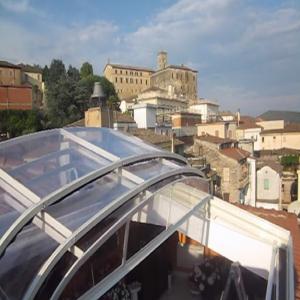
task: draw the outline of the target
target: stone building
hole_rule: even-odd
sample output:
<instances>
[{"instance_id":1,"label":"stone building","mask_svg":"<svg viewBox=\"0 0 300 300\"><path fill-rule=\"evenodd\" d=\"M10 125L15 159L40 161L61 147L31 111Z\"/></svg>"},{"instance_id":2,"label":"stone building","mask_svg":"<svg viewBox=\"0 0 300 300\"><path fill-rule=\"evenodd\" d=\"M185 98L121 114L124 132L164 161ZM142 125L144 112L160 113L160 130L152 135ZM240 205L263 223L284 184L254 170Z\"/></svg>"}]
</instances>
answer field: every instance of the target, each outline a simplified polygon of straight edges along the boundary
<instances>
[{"instance_id":1,"label":"stone building","mask_svg":"<svg viewBox=\"0 0 300 300\"><path fill-rule=\"evenodd\" d=\"M174 89L174 94L180 96L185 97L189 103L193 103L197 98L197 75L198 71L192 69L186 66L182 65L168 65L167 56L167 52L159 52L157 60L158 64L157 66L158 70L154 73L151 76L150 82L152 86L167 90L171 87Z\"/></svg>"},{"instance_id":2,"label":"stone building","mask_svg":"<svg viewBox=\"0 0 300 300\"><path fill-rule=\"evenodd\" d=\"M125 98L133 96L138 94L144 90L150 87L150 77L154 72L152 69L148 68L131 66L118 64L114 64L108 63L105 67L103 72L105 77L114 84L116 92L121 100Z\"/></svg>"},{"instance_id":3,"label":"stone building","mask_svg":"<svg viewBox=\"0 0 300 300\"><path fill-rule=\"evenodd\" d=\"M233 202L244 202L249 186L249 165L246 159L251 155L247 151L237 148L237 143L235 140L206 135L207 136L199 136L194 139L193 154L195 156L205 157L206 163L210 165L211 169L215 171L218 175L218 179L215 183L215 193L226 201Z\"/></svg>"},{"instance_id":4,"label":"stone building","mask_svg":"<svg viewBox=\"0 0 300 300\"><path fill-rule=\"evenodd\" d=\"M21 67L5 61L0 61L0 85L11 85L9 86L21 85L22 80L21 77Z\"/></svg>"},{"instance_id":5,"label":"stone building","mask_svg":"<svg viewBox=\"0 0 300 300\"><path fill-rule=\"evenodd\" d=\"M222 138L236 138L236 122L234 121L215 121L217 122L205 123L197 124L197 135L200 136L206 135L210 135Z\"/></svg>"},{"instance_id":6,"label":"stone building","mask_svg":"<svg viewBox=\"0 0 300 300\"><path fill-rule=\"evenodd\" d=\"M114 84L117 93L121 100L140 93L150 87L160 88L166 91L172 90L172 93L177 97L185 98L189 103L193 103L197 98L197 71L183 65L168 65L167 53L162 51L158 53L157 60L157 70L155 71L146 67L139 67L117 64L107 63L104 69L104 75L108 80Z\"/></svg>"}]
</instances>

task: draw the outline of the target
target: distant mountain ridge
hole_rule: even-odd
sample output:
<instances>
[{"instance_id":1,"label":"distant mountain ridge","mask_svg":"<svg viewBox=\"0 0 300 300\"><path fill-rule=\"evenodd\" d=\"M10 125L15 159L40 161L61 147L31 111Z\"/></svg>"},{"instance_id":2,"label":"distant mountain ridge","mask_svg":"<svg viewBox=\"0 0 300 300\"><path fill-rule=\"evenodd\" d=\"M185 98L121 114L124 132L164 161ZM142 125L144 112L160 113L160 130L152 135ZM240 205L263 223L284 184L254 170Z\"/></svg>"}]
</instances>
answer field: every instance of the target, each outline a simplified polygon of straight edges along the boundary
<instances>
[{"instance_id":1,"label":"distant mountain ridge","mask_svg":"<svg viewBox=\"0 0 300 300\"><path fill-rule=\"evenodd\" d=\"M271 120L284 120L285 122L292 123L300 123L300 112L288 111L276 111L270 110L258 116L257 119L266 120L266 121Z\"/></svg>"}]
</instances>

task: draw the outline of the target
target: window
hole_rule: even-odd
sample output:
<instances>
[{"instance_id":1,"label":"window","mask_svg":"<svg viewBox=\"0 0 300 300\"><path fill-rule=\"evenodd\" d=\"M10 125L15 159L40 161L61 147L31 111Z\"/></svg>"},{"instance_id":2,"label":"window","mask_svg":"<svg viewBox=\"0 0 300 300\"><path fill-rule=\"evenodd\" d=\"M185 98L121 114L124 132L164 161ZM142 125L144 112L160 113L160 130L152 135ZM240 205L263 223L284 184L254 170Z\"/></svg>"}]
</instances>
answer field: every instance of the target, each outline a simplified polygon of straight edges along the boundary
<instances>
[{"instance_id":1,"label":"window","mask_svg":"<svg viewBox=\"0 0 300 300\"><path fill-rule=\"evenodd\" d=\"M142 84L142 79L140 79L140 84Z\"/></svg>"},{"instance_id":2,"label":"window","mask_svg":"<svg viewBox=\"0 0 300 300\"><path fill-rule=\"evenodd\" d=\"M117 70L115 70L115 74L117 74Z\"/></svg>"},{"instance_id":3,"label":"window","mask_svg":"<svg viewBox=\"0 0 300 300\"><path fill-rule=\"evenodd\" d=\"M128 83L128 78L126 78L126 83Z\"/></svg>"},{"instance_id":4,"label":"window","mask_svg":"<svg viewBox=\"0 0 300 300\"><path fill-rule=\"evenodd\" d=\"M136 84L138 84L138 79L136 79Z\"/></svg>"},{"instance_id":5,"label":"window","mask_svg":"<svg viewBox=\"0 0 300 300\"><path fill-rule=\"evenodd\" d=\"M119 78L115 77L115 82L117 83L118 82L117 79Z\"/></svg>"},{"instance_id":6,"label":"window","mask_svg":"<svg viewBox=\"0 0 300 300\"><path fill-rule=\"evenodd\" d=\"M133 83L133 79L131 77L130 79L130 83Z\"/></svg>"},{"instance_id":7,"label":"window","mask_svg":"<svg viewBox=\"0 0 300 300\"><path fill-rule=\"evenodd\" d=\"M120 74L122 74L122 70L120 70Z\"/></svg>"},{"instance_id":8,"label":"window","mask_svg":"<svg viewBox=\"0 0 300 300\"><path fill-rule=\"evenodd\" d=\"M128 71L126 69L126 75L128 75Z\"/></svg>"},{"instance_id":9,"label":"window","mask_svg":"<svg viewBox=\"0 0 300 300\"><path fill-rule=\"evenodd\" d=\"M273 140L277 139L276 138L276 136L273 136Z\"/></svg>"},{"instance_id":10,"label":"window","mask_svg":"<svg viewBox=\"0 0 300 300\"><path fill-rule=\"evenodd\" d=\"M173 73L173 71L172 74L171 73L172 76L172 80L174 76Z\"/></svg>"},{"instance_id":11,"label":"window","mask_svg":"<svg viewBox=\"0 0 300 300\"><path fill-rule=\"evenodd\" d=\"M146 86L148 84L147 80L145 80Z\"/></svg>"},{"instance_id":12,"label":"window","mask_svg":"<svg viewBox=\"0 0 300 300\"><path fill-rule=\"evenodd\" d=\"M264 179L264 190L269 190L269 179Z\"/></svg>"},{"instance_id":13,"label":"window","mask_svg":"<svg viewBox=\"0 0 300 300\"><path fill-rule=\"evenodd\" d=\"M130 71L130 75L133 75L133 73L134 72Z\"/></svg>"},{"instance_id":14,"label":"window","mask_svg":"<svg viewBox=\"0 0 300 300\"><path fill-rule=\"evenodd\" d=\"M229 182L230 176L229 168L223 168L223 181L225 182Z\"/></svg>"},{"instance_id":15,"label":"window","mask_svg":"<svg viewBox=\"0 0 300 300\"><path fill-rule=\"evenodd\" d=\"M142 76L142 72L140 72L140 76Z\"/></svg>"},{"instance_id":16,"label":"window","mask_svg":"<svg viewBox=\"0 0 300 300\"><path fill-rule=\"evenodd\" d=\"M123 79L121 76L120 81L121 84L123 80Z\"/></svg>"},{"instance_id":17,"label":"window","mask_svg":"<svg viewBox=\"0 0 300 300\"><path fill-rule=\"evenodd\" d=\"M262 143L264 143L264 137L262 137Z\"/></svg>"}]
</instances>

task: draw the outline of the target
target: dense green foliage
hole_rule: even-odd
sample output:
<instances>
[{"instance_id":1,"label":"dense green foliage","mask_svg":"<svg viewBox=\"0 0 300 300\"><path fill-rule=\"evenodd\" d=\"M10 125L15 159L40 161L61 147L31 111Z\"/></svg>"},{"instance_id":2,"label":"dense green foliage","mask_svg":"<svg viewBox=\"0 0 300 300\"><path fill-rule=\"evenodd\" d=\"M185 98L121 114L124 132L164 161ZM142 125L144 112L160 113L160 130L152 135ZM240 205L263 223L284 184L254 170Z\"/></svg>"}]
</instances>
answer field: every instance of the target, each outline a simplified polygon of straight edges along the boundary
<instances>
[{"instance_id":1,"label":"dense green foliage","mask_svg":"<svg viewBox=\"0 0 300 300\"><path fill-rule=\"evenodd\" d=\"M50 128L60 127L76 121L83 117L84 111L88 109L90 98L93 92L94 82L100 82L107 99L108 105L113 109L119 110L119 101L113 84L104 77L93 74L93 66L87 62L83 64L80 70L70 65L67 71L64 64L61 60L54 59L48 68L47 64L43 69L43 78L46 88L46 104L45 111L34 110L30 111L14 110L0 111L0 133L8 133L10 137L13 137L28 133Z\"/></svg>"},{"instance_id":2,"label":"dense green foliage","mask_svg":"<svg viewBox=\"0 0 300 300\"><path fill-rule=\"evenodd\" d=\"M91 64L87 62L83 63L80 69L80 74L81 78L85 78L89 76L92 76L93 74L93 68Z\"/></svg>"},{"instance_id":3,"label":"dense green foliage","mask_svg":"<svg viewBox=\"0 0 300 300\"><path fill-rule=\"evenodd\" d=\"M41 111L35 110L28 111L18 110L6 110L4 111L0 111L0 132L4 133L8 133L10 137L15 137L20 135L25 134L31 133L45 128L46 121L44 116Z\"/></svg>"},{"instance_id":4,"label":"dense green foliage","mask_svg":"<svg viewBox=\"0 0 300 300\"><path fill-rule=\"evenodd\" d=\"M103 89L111 108L118 109L119 105L119 100L115 91L113 84L109 82L106 78L97 75L93 75L93 66L87 62L83 64L79 72L75 67L69 66L68 71L67 72L62 61L58 60L53 60L49 68L46 66L44 69L44 73L46 77L46 88L47 110L47 115L50 123L50 127L60 127L73 122L83 117L84 111L88 108L90 96L92 95L95 82L101 82Z\"/></svg>"},{"instance_id":5,"label":"dense green foliage","mask_svg":"<svg viewBox=\"0 0 300 300\"><path fill-rule=\"evenodd\" d=\"M285 167L294 167L298 166L299 162L299 155L289 155L281 157L281 164Z\"/></svg>"}]
</instances>

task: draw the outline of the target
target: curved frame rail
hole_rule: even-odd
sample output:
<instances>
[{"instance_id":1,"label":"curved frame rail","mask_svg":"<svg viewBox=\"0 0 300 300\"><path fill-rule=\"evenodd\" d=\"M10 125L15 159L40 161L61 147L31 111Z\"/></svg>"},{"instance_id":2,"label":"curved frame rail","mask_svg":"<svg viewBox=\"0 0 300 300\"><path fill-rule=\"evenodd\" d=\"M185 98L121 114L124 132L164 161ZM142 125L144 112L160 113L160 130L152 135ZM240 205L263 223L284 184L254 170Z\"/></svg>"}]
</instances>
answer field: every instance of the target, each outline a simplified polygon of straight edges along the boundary
<instances>
[{"instance_id":1,"label":"curved frame rail","mask_svg":"<svg viewBox=\"0 0 300 300\"><path fill-rule=\"evenodd\" d=\"M151 195L145 196L145 199L144 199L134 207L131 209L118 220L104 233L86 250L80 258L78 258L66 273L54 292L50 299L51 300L58 300L61 294L64 290L67 285L76 273L80 268L105 242L118 230L125 224L127 224L129 219L140 209L146 205L151 199L154 196L162 191L179 182L182 182L183 179L181 178L159 189ZM196 178L200 177L193 177Z\"/></svg>"},{"instance_id":2,"label":"curved frame rail","mask_svg":"<svg viewBox=\"0 0 300 300\"><path fill-rule=\"evenodd\" d=\"M162 180L178 175L196 175L203 178L203 173L197 169L185 168L180 168L170 171L166 172L166 173L152 178L148 180L141 184L137 185L135 189L128 192L113 201L106 207L102 209L90 219L73 232L72 235L67 238L64 243L57 247L57 248L43 265L40 269L28 288L24 297L24 300L34 299L34 298L48 275L60 259L68 250L70 248L91 229L116 209L126 202L130 199L136 196L140 193L146 191L146 189Z\"/></svg>"},{"instance_id":3,"label":"curved frame rail","mask_svg":"<svg viewBox=\"0 0 300 300\"><path fill-rule=\"evenodd\" d=\"M162 152L158 152L154 154L145 154L137 156L132 156L128 158L118 160L107 166L95 171L88 174L78 179L54 192L26 210L18 218L10 227L0 239L0 257L11 242L27 223L39 213L43 210L50 205L55 203L61 200L68 195L74 192L85 185L105 175L118 169L126 166L144 161L161 158L178 161L187 164L186 160L178 155L172 153ZM9 184L9 181L6 182Z\"/></svg>"}]
</instances>

